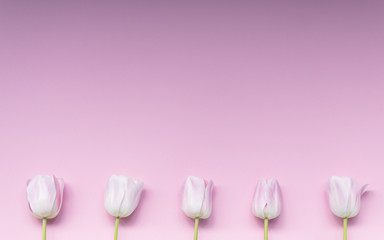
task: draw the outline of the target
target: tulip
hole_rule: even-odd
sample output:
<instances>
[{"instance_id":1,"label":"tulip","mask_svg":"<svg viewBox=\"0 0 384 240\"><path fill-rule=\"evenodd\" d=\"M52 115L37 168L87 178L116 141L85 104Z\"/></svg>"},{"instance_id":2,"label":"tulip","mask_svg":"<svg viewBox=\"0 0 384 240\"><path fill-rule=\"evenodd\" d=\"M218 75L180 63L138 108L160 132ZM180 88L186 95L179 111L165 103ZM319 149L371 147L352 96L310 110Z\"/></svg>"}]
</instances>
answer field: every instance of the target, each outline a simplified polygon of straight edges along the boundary
<instances>
[{"instance_id":1,"label":"tulip","mask_svg":"<svg viewBox=\"0 0 384 240\"><path fill-rule=\"evenodd\" d=\"M184 183L184 187L182 203L182 209L187 216L195 219L195 232L194 239L197 240L198 229L199 219L205 219L209 217L211 213L212 207L212 197L213 183L211 179L208 183L203 179L198 177L189 176Z\"/></svg>"},{"instance_id":2,"label":"tulip","mask_svg":"<svg viewBox=\"0 0 384 240\"><path fill-rule=\"evenodd\" d=\"M144 182L136 180L124 176L120 176L112 175L109 179L106 188L104 199L104 205L107 212L116 218L115 229L115 235L114 239L116 240L117 238L119 219L131 215L138 205L142 191Z\"/></svg>"},{"instance_id":3,"label":"tulip","mask_svg":"<svg viewBox=\"0 0 384 240\"><path fill-rule=\"evenodd\" d=\"M278 217L281 211L281 198L279 185L277 179L270 179L268 182L266 179L262 179L258 182L253 200L253 204L252 208L254 215L260 218L264 219L264 239L267 240L268 238L268 220Z\"/></svg>"},{"instance_id":4,"label":"tulip","mask_svg":"<svg viewBox=\"0 0 384 240\"><path fill-rule=\"evenodd\" d=\"M344 236L344 240L348 239L347 238L347 226L348 218L351 218L355 216L359 213L361 196L364 192L367 185L360 187L357 182L353 179L348 177L341 177L333 176L329 178L328 185L328 195L330 207L332 212L337 216L344 219L344 230L343 232Z\"/></svg>"},{"instance_id":5,"label":"tulip","mask_svg":"<svg viewBox=\"0 0 384 240\"><path fill-rule=\"evenodd\" d=\"M27 186L27 199L30 212L36 217L43 220L43 240L47 239L46 238L46 227L47 219L55 218L58 214L60 210L62 205L63 195L64 183L63 179L57 178L53 175L38 175L32 179L28 181Z\"/></svg>"}]
</instances>

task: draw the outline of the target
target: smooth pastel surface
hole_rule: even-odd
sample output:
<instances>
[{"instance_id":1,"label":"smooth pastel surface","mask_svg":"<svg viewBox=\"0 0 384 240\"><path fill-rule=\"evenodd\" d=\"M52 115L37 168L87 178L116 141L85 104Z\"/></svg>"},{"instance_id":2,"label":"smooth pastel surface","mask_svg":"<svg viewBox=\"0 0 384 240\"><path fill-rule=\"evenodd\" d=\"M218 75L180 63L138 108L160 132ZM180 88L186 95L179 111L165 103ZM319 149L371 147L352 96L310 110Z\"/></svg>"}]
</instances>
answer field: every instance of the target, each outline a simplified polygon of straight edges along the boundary
<instances>
[{"instance_id":1,"label":"smooth pastel surface","mask_svg":"<svg viewBox=\"0 0 384 240\"><path fill-rule=\"evenodd\" d=\"M131 216L120 221L119 239L166 240L193 239L194 222L181 211L181 186L187 176L192 175L214 180L213 210L209 219L200 221L199 240L263 239L263 221L252 214L251 206L257 179L276 177L282 190L283 205L281 215L269 223L269 240L342 240L343 222L329 210L325 184L331 175L354 177L358 182L370 184L367 192L362 198L360 214L348 222L348 240L381 239L384 213L384 67L384 1L284 1L131 1L0 1L0 177L1 239L41 239L42 223L28 212L25 189L27 180L38 174L54 174L65 179L63 205L60 214L47 224L47 240L90 239L113 239L114 219L103 209L105 183L112 174L125 175L146 182L139 206Z\"/></svg>"}]
</instances>

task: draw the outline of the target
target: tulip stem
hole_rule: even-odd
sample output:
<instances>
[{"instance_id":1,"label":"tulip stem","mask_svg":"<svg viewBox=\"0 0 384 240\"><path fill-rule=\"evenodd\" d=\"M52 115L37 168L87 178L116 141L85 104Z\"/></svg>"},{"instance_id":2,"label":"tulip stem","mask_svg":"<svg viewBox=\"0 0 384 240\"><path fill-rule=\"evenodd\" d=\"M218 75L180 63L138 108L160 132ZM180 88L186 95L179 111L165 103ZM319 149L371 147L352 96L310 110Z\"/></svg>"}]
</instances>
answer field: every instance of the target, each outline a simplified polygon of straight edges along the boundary
<instances>
[{"instance_id":1,"label":"tulip stem","mask_svg":"<svg viewBox=\"0 0 384 240\"><path fill-rule=\"evenodd\" d=\"M195 227L194 236L194 240L197 240L198 238L198 230L199 218L195 218Z\"/></svg>"},{"instance_id":2,"label":"tulip stem","mask_svg":"<svg viewBox=\"0 0 384 240\"><path fill-rule=\"evenodd\" d=\"M42 236L42 240L46 240L46 230L47 218L44 217L43 220L43 229Z\"/></svg>"},{"instance_id":3,"label":"tulip stem","mask_svg":"<svg viewBox=\"0 0 384 240\"><path fill-rule=\"evenodd\" d=\"M348 218L344 218L344 225L343 223L344 227L343 236L343 240L347 240L347 226Z\"/></svg>"},{"instance_id":4,"label":"tulip stem","mask_svg":"<svg viewBox=\"0 0 384 240\"><path fill-rule=\"evenodd\" d=\"M115 228L114 240L117 240L118 235L118 231L119 221L120 217L116 217Z\"/></svg>"},{"instance_id":5,"label":"tulip stem","mask_svg":"<svg viewBox=\"0 0 384 240\"><path fill-rule=\"evenodd\" d=\"M265 218L264 221L264 240L268 240L268 218Z\"/></svg>"}]
</instances>

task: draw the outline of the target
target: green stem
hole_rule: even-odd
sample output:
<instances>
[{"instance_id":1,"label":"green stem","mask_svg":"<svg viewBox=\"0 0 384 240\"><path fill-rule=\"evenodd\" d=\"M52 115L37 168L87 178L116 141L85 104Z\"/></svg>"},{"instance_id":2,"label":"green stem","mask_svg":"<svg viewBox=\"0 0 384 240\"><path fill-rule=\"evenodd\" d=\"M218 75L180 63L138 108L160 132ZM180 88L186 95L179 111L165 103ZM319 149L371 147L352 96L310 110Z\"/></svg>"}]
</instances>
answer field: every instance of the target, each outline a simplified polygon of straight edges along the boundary
<instances>
[{"instance_id":1,"label":"green stem","mask_svg":"<svg viewBox=\"0 0 384 240\"><path fill-rule=\"evenodd\" d=\"M43 220L43 227L42 240L46 240L46 230L47 218L44 217Z\"/></svg>"},{"instance_id":2,"label":"green stem","mask_svg":"<svg viewBox=\"0 0 384 240\"><path fill-rule=\"evenodd\" d=\"M347 240L347 226L348 218L344 218L344 225L343 223L344 227L343 236L343 240Z\"/></svg>"},{"instance_id":3,"label":"green stem","mask_svg":"<svg viewBox=\"0 0 384 240\"><path fill-rule=\"evenodd\" d=\"M268 218L265 218L264 221L264 240L268 240Z\"/></svg>"},{"instance_id":4,"label":"green stem","mask_svg":"<svg viewBox=\"0 0 384 240\"><path fill-rule=\"evenodd\" d=\"M118 232L119 221L120 217L116 217L115 228L114 240L117 240Z\"/></svg>"},{"instance_id":5,"label":"green stem","mask_svg":"<svg viewBox=\"0 0 384 240\"><path fill-rule=\"evenodd\" d=\"M194 236L194 240L197 240L198 238L198 230L199 218L195 218L195 227Z\"/></svg>"}]
</instances>

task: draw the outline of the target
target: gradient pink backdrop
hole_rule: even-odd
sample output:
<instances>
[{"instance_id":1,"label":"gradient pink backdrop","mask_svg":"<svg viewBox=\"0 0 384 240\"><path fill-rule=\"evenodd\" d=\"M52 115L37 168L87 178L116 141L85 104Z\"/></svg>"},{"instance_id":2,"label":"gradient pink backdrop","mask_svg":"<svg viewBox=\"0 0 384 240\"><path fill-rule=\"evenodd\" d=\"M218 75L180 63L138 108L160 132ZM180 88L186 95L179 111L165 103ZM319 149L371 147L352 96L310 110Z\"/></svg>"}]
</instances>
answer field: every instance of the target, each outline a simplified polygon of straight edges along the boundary
<instances>
[{"instance_id":1,"label":"gradient pink backdrop","mask_svg":"<svg viewBox=\"0 0 384 240\"><path fill-rule=\"evenodd\" d=\"M282 215L270 224L270 240L342 240L342 222L330 213L326 199L325 186L329 175L354 176L361 184L370 183L369 192L363 197L361 213L349 223L349 240L366 239L380 239L383 235L384 195L384 45L384 3L380 1L165 1L60 1L0 1L0 190L0 239L41 239L41 222L28 213L25 186L27 179L39 174L51 173L64 178L66 184L63 208L59 216L48 224L48 240L87 239L113 239L114 219L107 214L103 206L104 187L110 174L121 174L144 180L146 189L138 208L131 217L121 222L119 239L172 240L193 239L193 221L184 215L180 207L180 191L183 180L189 175L211 178L215 182L213 212L209 219L201 222L200 240L263 239L262 222L251 214L251 203L256 182L260 177L276 177L281 185L284 201Z\"/></svg>"}]
</instances>

